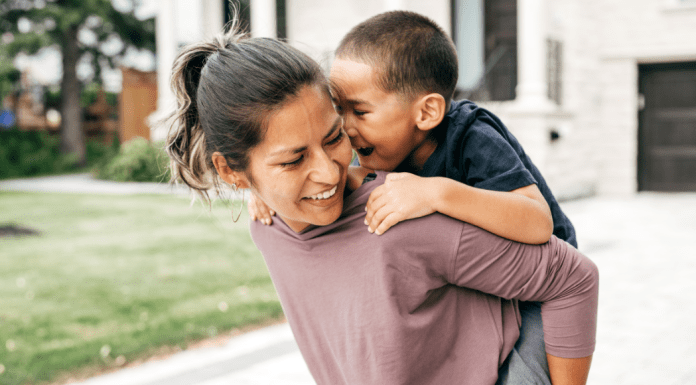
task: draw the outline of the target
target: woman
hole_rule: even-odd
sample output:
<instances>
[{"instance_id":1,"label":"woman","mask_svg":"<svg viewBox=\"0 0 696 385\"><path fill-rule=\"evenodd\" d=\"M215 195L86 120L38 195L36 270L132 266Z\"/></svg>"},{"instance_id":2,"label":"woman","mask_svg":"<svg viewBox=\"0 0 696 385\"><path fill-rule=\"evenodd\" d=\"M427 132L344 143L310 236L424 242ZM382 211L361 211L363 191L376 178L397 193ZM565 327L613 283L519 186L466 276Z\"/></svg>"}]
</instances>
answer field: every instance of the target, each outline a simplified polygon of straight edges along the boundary
<instances>
[{"instance_id":1,"label":"woman","mask_svg":"<svg viewBox=\"0 0 696 385\"><path fill-rule=\"evenodd\" d=\"M548 383L544 375L518 363L524 360L514 348L519 332L517 300L541 301L551 380L556 384L585 383L594 346L598 277L595 265L556 237L542 246L523 245L505 240L470 225L437 214L399 224L383 236L373 236L363 230L364 207L371 190L384 181L385 173L368 174L365 170L349 170L351 148L332 105L324 76L317 63L286 44L270 39L244 39L232 32L208 42L187 47L175 63L172 83L179 102L168 144L174 174L207 199L206 190L213 187L221 190L223 181L235 188L249 188L276 213L279 219L271 227L251 223L252 238L263 254L296 340L314 378L321 384L495 384L500 370L507 372L506 383Z\"/></svg>"}]
</instances>

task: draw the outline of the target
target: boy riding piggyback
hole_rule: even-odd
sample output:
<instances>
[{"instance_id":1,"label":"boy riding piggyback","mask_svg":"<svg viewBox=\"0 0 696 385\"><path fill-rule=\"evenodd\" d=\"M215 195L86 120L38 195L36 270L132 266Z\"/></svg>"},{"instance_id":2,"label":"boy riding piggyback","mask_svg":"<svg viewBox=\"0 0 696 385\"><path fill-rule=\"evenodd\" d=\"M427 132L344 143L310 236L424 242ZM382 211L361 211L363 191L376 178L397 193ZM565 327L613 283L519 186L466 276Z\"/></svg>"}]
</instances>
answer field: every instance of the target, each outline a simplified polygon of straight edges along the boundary
<instances>
[{"instance_id":1,"label":"boy riding piggyback","mask_svg":"<svg viewBox=\"0 0 696 385\"><path fill-rule=\"evenodd\" d=\"M452 101L458 77L457 53L452 41L440 27L428 18L411 12L396 11L380 14L354 27L339 44L331 70L330 77L335 106L344 119L345 130L357 155L361 167L373 170L393 171L384 184L373 191L368 202L365 222L368 231L380 235L399 222L439 212L477 226L497 235L522 243L539 244L547 242L552 234L577 247L574 228L559 206L541 174L515 138L495 115L469 101ZM539 307L533 303L520 304L522 320L519 348L528 350L542 366L546 367ZM552 379L555 368L574 366L582 372L589 369L589 362L569 361L549 356ZM254 198L249 206L252 218L271 223L267 208Z\"/></svg>"}]
</instances>

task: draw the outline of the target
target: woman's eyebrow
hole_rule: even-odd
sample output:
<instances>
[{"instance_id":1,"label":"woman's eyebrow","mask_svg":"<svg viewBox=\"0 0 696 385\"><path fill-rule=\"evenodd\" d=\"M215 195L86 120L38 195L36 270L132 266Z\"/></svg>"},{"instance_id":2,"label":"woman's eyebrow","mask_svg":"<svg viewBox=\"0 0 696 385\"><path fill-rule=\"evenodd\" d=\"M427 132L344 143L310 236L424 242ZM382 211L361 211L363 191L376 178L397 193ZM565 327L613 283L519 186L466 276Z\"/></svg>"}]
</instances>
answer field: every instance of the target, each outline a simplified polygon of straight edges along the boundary
<instances>
[{"instance_id":1,"label":"woman's eyebrow","mask_svg":"<svg viewBox=\"0 0 696 385\"><path fill-rule=\"evenodd\" d=\"M298 148L290 149L282 149L272 152L269 156L273 157L284 154L295 154L300 153L307 150L308 146L303 146ZM341 119L339 115L335 120L329 132L325 135L323 139L327 139L333 135L337 131L341 128Z\"/></svg>"}]
</instances>

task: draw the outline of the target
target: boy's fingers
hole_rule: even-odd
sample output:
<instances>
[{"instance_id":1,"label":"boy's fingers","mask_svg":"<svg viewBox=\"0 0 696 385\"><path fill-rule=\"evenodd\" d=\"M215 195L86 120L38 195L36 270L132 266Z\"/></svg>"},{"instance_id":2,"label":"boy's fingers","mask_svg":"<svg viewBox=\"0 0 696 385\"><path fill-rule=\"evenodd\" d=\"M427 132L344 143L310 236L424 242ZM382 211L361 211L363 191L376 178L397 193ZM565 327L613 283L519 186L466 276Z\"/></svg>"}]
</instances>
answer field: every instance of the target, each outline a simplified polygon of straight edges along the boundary
<instances>
[{"instance_id":1,"label":"boy's fingers","mask_svg":"<svg viewBox=\"0 0 696 385\"><path fill-rule=\"evenodd\" d=\"M386 217L392 213L392 210L388 206L384 205L380 209L376 210L373 216L369 222L368 231L372 233L376 231L382 223Z\"/></svg>"},{"instance_id":2,"label":"boy's fingers","mask_svg":"<svg viewBox=\"0 0 696 385\"><path fill-rule=\"evenodd\" d=\"M395 213L391 213L382 221L375 231L376 236L377 235L381 235L383 234L394 225L400 222L400 221L397 214Z\"/></svg>"},{"instance_id":3,"label":"boy's fingers","mask_svg":"<svg viewBox=\"0 0 696 385\"><path fill-rule=\"evenodd\" d=\"M382 186L379 186L373 190L368 198L368 200L366 206L367 207L369 212L369 208L374 201L378 199L382 195L385 188L384 185L380 185Z\"/></svg>"},{"instance_id":4,"label":"boy's fingers","mask_svg":"<svg viewBox=\"0 0 696 385\"><path fill-rule=\"evenodd\" d=\"M367 205L366 208L367 211L365 219L365 224L371 225L370 224L374 223L375 219L375 215L387 205L387 201L382 195ZM373 230L376 227L372 227Z\"/></svg>"}]
</instances>

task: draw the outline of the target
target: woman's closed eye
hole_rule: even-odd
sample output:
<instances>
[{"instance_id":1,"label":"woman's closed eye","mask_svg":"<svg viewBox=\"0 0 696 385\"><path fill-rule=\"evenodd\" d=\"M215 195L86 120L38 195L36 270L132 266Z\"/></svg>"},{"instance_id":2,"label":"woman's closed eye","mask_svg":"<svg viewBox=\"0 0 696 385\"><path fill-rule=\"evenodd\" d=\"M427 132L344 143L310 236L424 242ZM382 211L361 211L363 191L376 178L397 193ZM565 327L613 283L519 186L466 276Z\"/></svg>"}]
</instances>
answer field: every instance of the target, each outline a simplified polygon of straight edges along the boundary
<instances>
[{"instance_id":1,"label":"woman's closed eye","mask_svg":"<svg viewBox=\"0 0 696 385\"><path fill-rule=\"evenodd\" d=\"M299 165L303 160L304 159L304 155L301 155L300 157L292 161L279 164L283 167L290 167Z\"/></svg>"},{"instance_id":2,"label":"woman's closed eye","mask_svg":"<svg viewBox=\"0 0 696 385\"><path fill-rule=\"evenodd\" d=\"M340 129L334 138L333 138L326 143L326 145L331 146L336 145L341 142L345 135L343 129ZM294 160L288 162L280 163L280 166L290 168L294 166L298 166L304 160L305 156L304 153Z\"/></svg>"},{"instance_id":3,"label":"woman's closed eye","mask_svg":"<svg viewBox=\"0 0 696 385\"><path fill-rule=\"evenodd\" d=\"M354 109L353 111L354 115L358 116L362 116L366 114L367 112L368 111L358 110Z\"/></svg>"},{"instance_id":4,"label":"woman's closed eye","mask_svg":"<svg viewBox=\"0 0 696 385\"><path fill-rule=\"evenodd\" d=\"M327 141L327 145L333 145L338 143L343 139L345 134L344 133L343 129L340 129L335 137L328 142Z\"/></svg>"}]
</instances>

